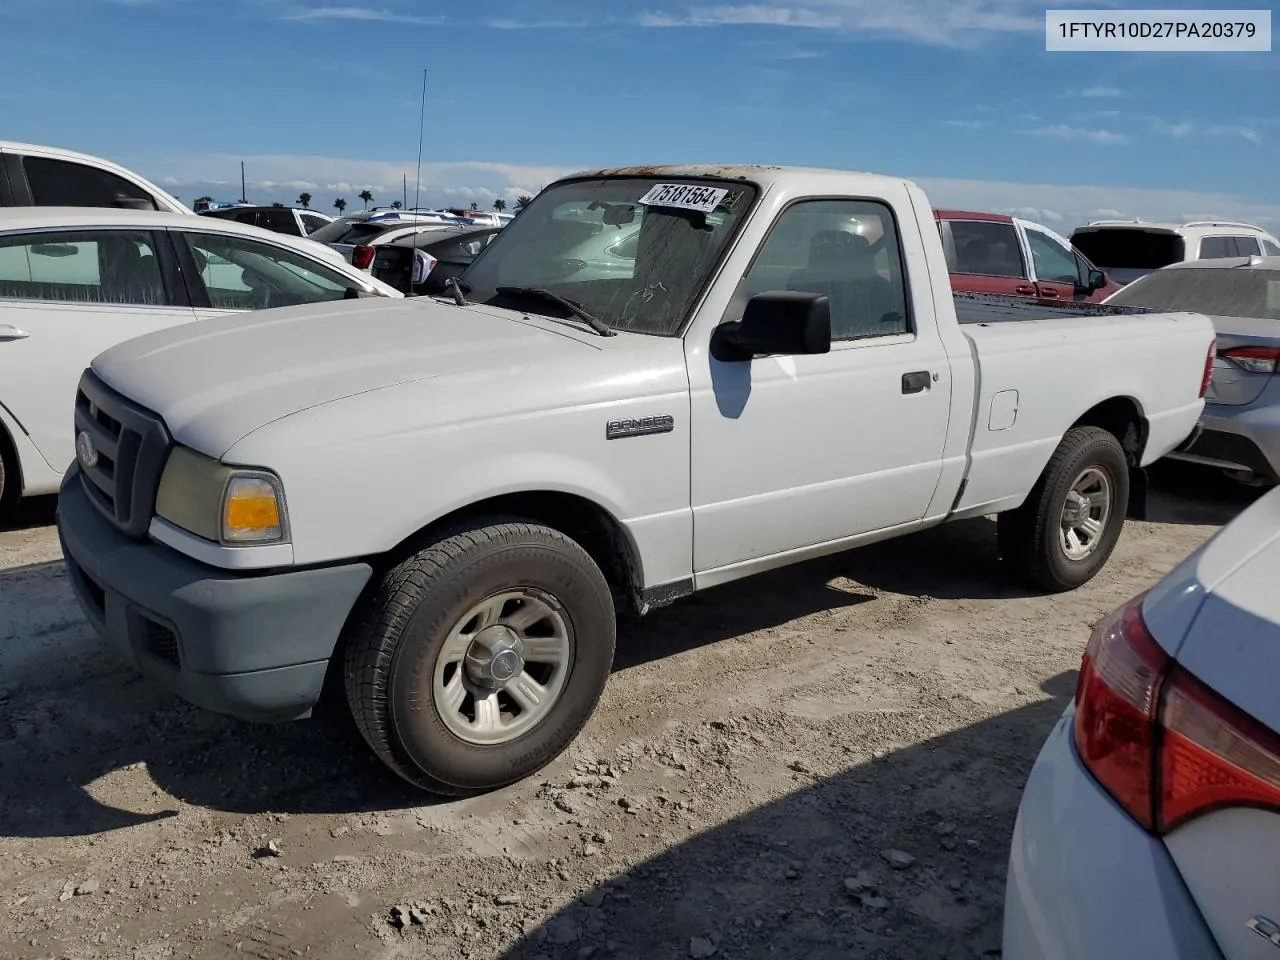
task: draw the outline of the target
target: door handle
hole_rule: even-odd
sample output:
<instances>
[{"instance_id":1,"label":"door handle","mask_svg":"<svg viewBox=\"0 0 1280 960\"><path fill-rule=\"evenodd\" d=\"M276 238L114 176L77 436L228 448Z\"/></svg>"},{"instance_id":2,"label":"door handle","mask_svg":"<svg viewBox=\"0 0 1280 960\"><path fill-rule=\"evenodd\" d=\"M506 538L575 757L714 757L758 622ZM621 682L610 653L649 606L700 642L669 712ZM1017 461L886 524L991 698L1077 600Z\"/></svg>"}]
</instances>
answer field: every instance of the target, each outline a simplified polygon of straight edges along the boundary
<instances>
[{"instance_id":1,"label":"door handle","mask_svg":"<svg viewBox=\"0 0 1280 960\"><path fill-rule=\"evenodd\" d=\"M1040 296L1044 298L1058 298L1059 294L1057 290L1050 288L1046 288L1040 291Z\"/></svg>"},{"instance_id":2,"label":"door handle","mask_svg":"<svg viewBox=\"0 0 1280 960\"><path fill-rule=\"evenodd\" d=\"M1020 285L1015 288L1015 293L1022 295L1026 295L1030 296L1035 294L1035 288L1029 285Z\"/></svg>"},{"instance_id":3,"label":"door handle","mask_svg":"<svg viewBox=\"0 0 1280 960\"><path fill-rule=\"evenodd\" d=\"M903 394L913 394L922 392L927 388L931 378L930 371L913 371L915 372L903 373L901 380L901 389Z\"/></svg>"},{"instance_id":4,"label":"door handle","mask_svg":"<svg viewBox=\"0 0 1280 960\"><path fill-rule=\"evenodd\" d=\"M0 341L8 341L24 339L30 336L29 333L14 326L9 324L0 324Z\"/></svg>"}]
</instances>

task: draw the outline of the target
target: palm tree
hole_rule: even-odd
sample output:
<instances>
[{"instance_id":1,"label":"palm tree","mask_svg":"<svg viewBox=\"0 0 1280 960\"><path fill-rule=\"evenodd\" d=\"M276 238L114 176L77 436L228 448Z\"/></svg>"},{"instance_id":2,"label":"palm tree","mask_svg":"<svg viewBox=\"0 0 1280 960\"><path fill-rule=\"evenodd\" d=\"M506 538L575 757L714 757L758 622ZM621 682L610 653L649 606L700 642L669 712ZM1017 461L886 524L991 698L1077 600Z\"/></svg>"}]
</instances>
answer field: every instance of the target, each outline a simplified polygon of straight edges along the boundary
<instances>
[{"instance_id":1,"label":"palm tree","mask_svg":"<svg viewBox=\"0 0 1280 960\"><path fill-rule=\"evenodd\" d=\"M342 198L336 198L333 205L338 211L340 215L344 212L348 202Z\"/></svg>"},{"instance_id":2,"label":"palm tree","mask_svg":"<svg viewBox=\"0 0 1280 960\"><path fill-rule=\"evenodd\" d=\"M392 202L391 208L395 210L400 210L402 206L402 202L398 200Z\"/></svg>"},{"instance_id":3,"label":"palm tree","mask_svg":"<svg viewBox=\"0 0 1280 960\"><path fill-rule=\"evenodd\" d=\"M470 203L470 211L478 211L478 204L474 201Z\"/></svg>"},{"instance_id":4,"label":"palm tree","mask_svg":"<svg viewBox=\"0 0 1280 960\"><path fill-rule=\"evenodd\" d=\"M522 210L532 202L533 197L526 195L520 195L515 202L515 209L517 213Z\"/></svg>"},{"instance_id":5,"label":"palm tree","mask_svg":"<svg viewBox=\"0 0 1280 960\"><path fill-rule=\"evenodd\" d=\"M367 211L368 205L374 198L372 193L367 188L358 194L358 198L364 202L364 206Z\"/></svg>"},{"instance_id":6,"label":"palm tree","mask_svg":"<svg viewBox=\"0 0 1280 960\"><path fill-rule=\"evenodd\" d=\"M501 212L505 210L506 206L505 200L501 198L494 199L493 207L495 211Z\"/></svg>"},{"instance_id":7,"label":"palm tree","mask_svg":"<svg viewBox=\"0 0 1280 960\"><path fill-rule=\"evenodd\" d=\"M298 198L298 203L303 209L308 209L313 196L307 192L302 192Z\"/></svg>"}]
</instances>

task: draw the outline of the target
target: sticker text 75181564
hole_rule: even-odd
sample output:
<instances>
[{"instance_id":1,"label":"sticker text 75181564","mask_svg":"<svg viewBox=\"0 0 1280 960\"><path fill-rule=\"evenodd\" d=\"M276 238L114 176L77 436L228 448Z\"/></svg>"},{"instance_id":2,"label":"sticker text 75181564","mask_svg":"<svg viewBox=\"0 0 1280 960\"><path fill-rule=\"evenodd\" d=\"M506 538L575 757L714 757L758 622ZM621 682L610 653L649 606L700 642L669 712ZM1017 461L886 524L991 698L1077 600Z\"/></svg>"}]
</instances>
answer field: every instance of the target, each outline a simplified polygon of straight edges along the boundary
<instances>
[{"instance_id":1,"label":"sticker text 75181564","mask_svg":"<svg viewBox=\"0 0 1280 960\"><path fill-rule=\"evenodd\" d=\"M641 204L694 210L706 213L712 212L728 193L727 188L719 188L698 184L670 184L660 183L655 185L639 200Z\"/></svg>"}]
</instances>

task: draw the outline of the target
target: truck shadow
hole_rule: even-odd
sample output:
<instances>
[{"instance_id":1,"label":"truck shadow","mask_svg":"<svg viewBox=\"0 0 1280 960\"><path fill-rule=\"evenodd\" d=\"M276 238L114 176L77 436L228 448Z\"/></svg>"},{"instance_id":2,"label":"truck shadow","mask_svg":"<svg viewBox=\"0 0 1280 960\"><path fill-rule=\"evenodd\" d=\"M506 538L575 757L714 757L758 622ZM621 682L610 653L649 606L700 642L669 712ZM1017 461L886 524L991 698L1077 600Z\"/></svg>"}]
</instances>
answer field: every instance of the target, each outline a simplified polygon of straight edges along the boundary
<instances>
[{"instance_id":1,"label":"truck shadow","mask_svg":"<svg viewBox=\"0 0 1280 960\"><path fill-rule=\"evenodd\" d=\"M57 502L57 495L33 497L20 502L12 515L0 521L0 532L18 531L51 525L54 521Z\"/></svg>"},{"instance_id":2,"label":"truck shadow","mask_svg":"<svg viewBox=\"0 0 1280 960\"><path fill-rule=\"evenodd\" d=\"M1043 686L1047 698L885 756L858 762L825 779L799 772L794 791L669 849L621 874L607 877L550 916L501 956L505 960L541 960L548 957L604 955L620 960L709 954L747 960L867 957L966 960L999 956L1007 853L1022 788L1036 754L1073 693L1075 671L1059 674ZM905 870L892 869L880 853L893 848L916 858ZM425 926L403 932L406 941L432 936L431 917ZM844 880L861 876L870 889L850 893ZM652 829L682 825L665 823L669 815L654 811Z\"/></svg>"},{"instance_id":3,"label":"truck shadow","mask_svg":"<svg viewBox=\"0 0 1280 960\"><path fill-rule=\"evenodd\" d=\"M1151 522L1177 524L1222 526L1228 523L1271 489L1246 486L1229 478L1217 470L1175 461L1161 460L1149 469L1150 487L1146 520Z\"/></svg>"}]
</instances>

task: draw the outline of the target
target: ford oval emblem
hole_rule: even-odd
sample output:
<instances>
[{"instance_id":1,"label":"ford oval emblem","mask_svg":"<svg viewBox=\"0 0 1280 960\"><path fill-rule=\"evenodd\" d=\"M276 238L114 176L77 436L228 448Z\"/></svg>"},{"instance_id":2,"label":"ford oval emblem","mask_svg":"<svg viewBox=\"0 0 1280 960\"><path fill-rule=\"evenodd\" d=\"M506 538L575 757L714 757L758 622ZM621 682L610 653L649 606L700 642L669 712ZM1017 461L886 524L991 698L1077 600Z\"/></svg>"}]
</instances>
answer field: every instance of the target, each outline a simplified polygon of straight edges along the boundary
<instances>
[{"instance_id":1,"label":"ford oval emblem","mask_svg":"<svg viewBox=\"0 0 1280 960\"><path fill-rule=\"evenodd\" d=\"M92 438L87 431L82 430L78 434L75 442L77 457L84 468L91 469L97 465L99 458L99 454Z\"/></svg>"}]
</instances>

